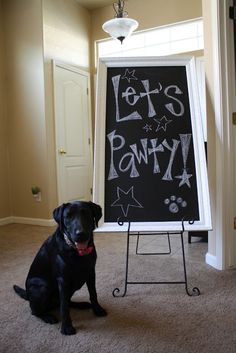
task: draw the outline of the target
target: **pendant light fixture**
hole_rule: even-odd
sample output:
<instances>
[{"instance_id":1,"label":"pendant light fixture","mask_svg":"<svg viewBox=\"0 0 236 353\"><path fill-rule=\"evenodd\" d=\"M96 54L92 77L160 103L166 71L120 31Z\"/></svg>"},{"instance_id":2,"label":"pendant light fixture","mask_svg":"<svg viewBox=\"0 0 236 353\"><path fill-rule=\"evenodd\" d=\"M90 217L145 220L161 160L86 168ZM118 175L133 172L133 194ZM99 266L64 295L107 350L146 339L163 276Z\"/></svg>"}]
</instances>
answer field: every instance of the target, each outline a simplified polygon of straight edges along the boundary
<instances>
[{"instance_id":1,"label":"pendant light fixture","mask_svg":"<svg viewBox=\"0 0 236 353\"><path fill-rule=\"evenodd\" d=\"M109 33L110 36L116 39L120 40L120 41L122 45L123 40L131 34L138 26L138 22L135 20L127 17L128 15L127 11L124 11L124 0L118 0L118 2L113 3L113 7L115 12L115 18L111 20L105 22L102 27L105 32Z\"/></svg>"}]
</instances>

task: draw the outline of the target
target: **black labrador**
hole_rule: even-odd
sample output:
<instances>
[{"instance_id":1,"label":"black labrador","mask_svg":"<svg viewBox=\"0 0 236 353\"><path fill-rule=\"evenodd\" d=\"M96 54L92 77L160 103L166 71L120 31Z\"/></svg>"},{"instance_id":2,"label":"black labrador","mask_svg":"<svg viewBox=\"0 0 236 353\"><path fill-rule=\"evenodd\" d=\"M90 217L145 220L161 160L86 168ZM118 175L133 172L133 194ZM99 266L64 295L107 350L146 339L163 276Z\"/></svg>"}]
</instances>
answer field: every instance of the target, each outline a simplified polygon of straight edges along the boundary
<instances>
[{"instance_id":1,"label":"black labrador","mask_svg":"<svg viewBox=\"0 0 236 353\"><path fill-rule=\"evenodd\" d=\"M69 307L82 308L86 308L91 307L96 316L107 316L106 311L98 304L95 282L95 267L97 255L93 239L93 231L102 215L102 211L100 206L91 202L76 201L64 204L54 210L53 216L58 224L58 226L54 234L48 237L39 250L30 268L26 279L25 290L16 285L13 286L16 293L21 297L29 301L32 314L42 319L44 322L52 324L58 322L57 318L49 312L59 307L62 321L61 334L70 335L77 333L72 324ZM71 296L86 283L88 289L91 303L76 303L71 301Z\"/></svg>"}]
</instances>

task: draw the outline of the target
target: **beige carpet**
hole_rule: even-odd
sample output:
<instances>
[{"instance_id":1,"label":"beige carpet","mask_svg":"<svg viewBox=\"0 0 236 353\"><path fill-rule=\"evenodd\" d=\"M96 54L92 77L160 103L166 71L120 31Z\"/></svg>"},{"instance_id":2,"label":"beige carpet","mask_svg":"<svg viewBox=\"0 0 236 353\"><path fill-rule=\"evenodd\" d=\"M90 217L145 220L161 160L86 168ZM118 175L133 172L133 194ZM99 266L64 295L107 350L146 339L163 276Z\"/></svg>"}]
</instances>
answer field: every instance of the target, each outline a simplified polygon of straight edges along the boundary
<instances>
[{"instance_id":1,"label":"beige carpet","mask_svg":"<svg viewBox=\"0 0 236 353\"><path fill-rule=\"evenodd\" d=\"M96 242L98 255L97 272L97 289L100 302L108 311L108 316L103 318L95 318L91 311L77 311L72 308L72 319L78 333L73 336L63 336L60 332L60 324L48 325L31 315L28 303L20 298L13 292L12 285L17 284L23 286L28 269L35 253L42 242L54 229L25 225L0 226L0 353L96 353L195 353L232 353L236 351L236 271L216 271L205 264L204 259L208 244L199 242L194 239L192 244L185 245L189 285L199 287L202 294L198 297L188 297L183 285L128 285L127 295L123 298L114 298L111 293L116 286L123 290L126 236L118 234L96 234ZM180 253L180 240L178 236L171 236L172 256L134 256L135 237L131 237L130 280L183 280L183 274ZM167 240L156 236L142 238L141 247L144 251L165 250ZM87 300L87 290L85 288L74 296L76 300Z\"/></svg>"}]
</instances>

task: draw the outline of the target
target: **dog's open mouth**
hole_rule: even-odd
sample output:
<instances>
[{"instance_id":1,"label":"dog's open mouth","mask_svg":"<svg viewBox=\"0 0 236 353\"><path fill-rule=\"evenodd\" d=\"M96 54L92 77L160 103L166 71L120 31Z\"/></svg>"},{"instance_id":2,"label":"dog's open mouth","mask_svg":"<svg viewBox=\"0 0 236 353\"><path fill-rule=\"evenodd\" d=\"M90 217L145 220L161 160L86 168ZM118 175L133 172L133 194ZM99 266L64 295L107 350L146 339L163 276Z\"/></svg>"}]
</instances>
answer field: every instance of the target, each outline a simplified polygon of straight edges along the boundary
<instances>
[{"instance_id":1,"label":"dog's open mouth","mask_svg":"<svg viewBox=\"0 0 236 353\"><path fill-rule=\"evenodd\" d=\"M87 241L81 242L75 242L76 249L79 251L82 250L82 251L86 249L88 246L88 239Z\"/></svg>"},{"instance_id":2,"label":"dog's open mouth","mask_svg":"<svg viewBox=\"0 0 236 353\"><path fill-rule=\"evenodd\" d=\"M94 248L93 246L88 246L89 241L85 241L83 242L75 242L75 244L77 251L80 256L82 256L91 254Z\"/></svg>"},{"instance_id":3,"label":"dog's open mouth","mask_svg":"<svg viewBox=\"0 0 236 353\"><path fill-rule=\"evenodd\" d=\"M64 238L67 245L75 249L76 249L77 253L81 256L86 255L88 255L92 253L94 249L94 245L92 243L89 247L89 239L85 241L75 242L69 239L67 235L64 232Z\"/></svg>"}]
</instances>

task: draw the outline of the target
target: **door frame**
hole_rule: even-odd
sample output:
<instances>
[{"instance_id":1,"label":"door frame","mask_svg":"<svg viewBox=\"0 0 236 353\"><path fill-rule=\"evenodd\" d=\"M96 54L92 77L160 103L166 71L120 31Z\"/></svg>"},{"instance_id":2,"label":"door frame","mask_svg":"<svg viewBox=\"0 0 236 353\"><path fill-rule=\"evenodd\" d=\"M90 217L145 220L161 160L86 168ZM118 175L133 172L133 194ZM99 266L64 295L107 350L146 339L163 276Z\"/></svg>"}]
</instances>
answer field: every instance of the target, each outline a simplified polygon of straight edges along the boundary
<instances>
[{"instance_id":1,"label":"door frame","mask_svg":"<svg viewBox=\"0 0 236 353\"><path fill-rule=\"evenodd\" d=\"M60 188L58 180L59 180L60 169L59 166L59 156L58 151L59 147L57 144L57 129L55 107L56 107L55 94L55 79L56 75L55 71L56 67L59 67L79 74L87 77L88 81L88 91L87 95L88 101L88 124L90 144L90 153L91 167L90 165L91 173L91 185L92 187L93 175L93 147L92 130L92 126L91 103L91 94L90 77L90 73L84 70L83 70L76 66L68 64L59 60L52 60L53 74L53 87L54 117L54 121L55 137L54 135L55 144L56 164L57 196L58 204L61 204L63 202ZM92 200L92 196L91 194L91 198Z\"/></svg>"},{"instance_id":2,"label":"door frame","mask_svg":"<svg viewBox=\"0 0 236 353\"><path fill-rule=\"evenodd\" d=\"M234 71L231 61L231 54L232 44L228 34L231 29L228 11L229 6L233 0L220 1L222 0L210 0L210 4L212 23L212 32L211 36L213 59L212 65L213 69L214 82L212 82L214 93L213 99L214 119L214 131L209 131L208 134L214 134L215 138L215 146L208 144L209 148L209 158L215 160L215 168L209 171L209 176L215 183L216 188L215 193L215 203L212 208L214 210L213 219L213 230L209 235L208 253L206 255L206 262L210 265L220 270L236 267L234 218L235 214L234 203L234 194L233 190L234 184L234 172L235 158L233 146L232 121L233 104L231 91L234 84L233 79Z\"/></svg>"}]
</instances>

